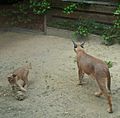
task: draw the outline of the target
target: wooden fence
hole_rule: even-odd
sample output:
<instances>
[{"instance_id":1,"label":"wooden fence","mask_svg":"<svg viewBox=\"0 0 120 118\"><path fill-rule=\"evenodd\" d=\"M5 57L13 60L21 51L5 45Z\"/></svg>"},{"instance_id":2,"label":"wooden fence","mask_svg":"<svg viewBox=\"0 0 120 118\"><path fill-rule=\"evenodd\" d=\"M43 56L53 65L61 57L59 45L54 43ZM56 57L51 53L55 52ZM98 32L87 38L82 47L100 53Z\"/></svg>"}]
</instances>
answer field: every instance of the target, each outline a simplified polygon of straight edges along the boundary
<instances>
[{"instance_id":1,"label":"wooden fence","mask_svg":"<svg viewBox=\"0 0 120 118\"><path fill-rule=\"evenodd\" d=\"M96 1L96 2L94 1L93 3L93 1L85 3L86 5L86 7L79 7L74 13L67 15L63 13L63 8L71 3L69 2L67 2L59 0L51 0L52 2L53 13L52 16L54 17L61 18L76 19L88 19L92 20L91 19L96 21L99 22L103 23L112 24L114 19L115 19L115 15L114 17L113 12L115 11L116 7L116 3L118 3L117 0L116 1L114 0L114 2L104 2L98 1L100 2Z\"/></svg>"}]
</instances>

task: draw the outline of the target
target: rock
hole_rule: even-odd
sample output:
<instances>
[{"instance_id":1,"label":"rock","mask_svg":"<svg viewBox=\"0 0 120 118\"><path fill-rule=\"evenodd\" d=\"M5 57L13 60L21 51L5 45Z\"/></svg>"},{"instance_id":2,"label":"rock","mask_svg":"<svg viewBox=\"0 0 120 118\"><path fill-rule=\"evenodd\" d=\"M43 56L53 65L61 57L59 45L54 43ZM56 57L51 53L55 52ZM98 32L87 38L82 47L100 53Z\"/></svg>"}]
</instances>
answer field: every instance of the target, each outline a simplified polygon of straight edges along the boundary
<instances>
[{"instance_id":1,"label":"rock","mask_svg":"<svg viewBox=\"0 0 120 118\"><path fill-rule=\"evenodd\" d=\"M24 100L26 97L25 93L24 93L21 91L17 91L16 95L15 96L16 99L20 101Z\"/></svg>"}]
</instances>

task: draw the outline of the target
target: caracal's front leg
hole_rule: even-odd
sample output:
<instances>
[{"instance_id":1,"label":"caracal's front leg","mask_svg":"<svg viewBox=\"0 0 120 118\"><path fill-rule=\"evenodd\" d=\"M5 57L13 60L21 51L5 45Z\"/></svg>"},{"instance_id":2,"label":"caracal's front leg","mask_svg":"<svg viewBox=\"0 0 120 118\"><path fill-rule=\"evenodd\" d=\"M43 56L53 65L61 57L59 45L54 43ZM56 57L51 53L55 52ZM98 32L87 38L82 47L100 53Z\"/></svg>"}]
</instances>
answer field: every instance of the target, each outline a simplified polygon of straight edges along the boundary
<instances>
[{"instance_id":1,"label":"caracal's front leg","mask_svg":"<svg viewBox=\"0 0 120 118\"><path fill-rule=\"evenodd\" d=\"M27 90L23 87L24 85L24 81L22 80L18 80L17 85L21 91L26 92Z\"/></svg>"}]
</instances>

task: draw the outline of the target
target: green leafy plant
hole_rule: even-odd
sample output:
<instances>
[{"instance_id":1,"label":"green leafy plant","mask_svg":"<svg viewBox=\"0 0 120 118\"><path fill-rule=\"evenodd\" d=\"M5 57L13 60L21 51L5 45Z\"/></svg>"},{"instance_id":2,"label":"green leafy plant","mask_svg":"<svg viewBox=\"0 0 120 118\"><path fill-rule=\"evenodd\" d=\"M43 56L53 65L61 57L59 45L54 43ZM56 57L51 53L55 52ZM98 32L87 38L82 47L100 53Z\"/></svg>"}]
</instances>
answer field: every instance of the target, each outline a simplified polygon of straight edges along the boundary
<instances>
[{"instance_id":1,"label":"green leafy plant","mask_svg":"<svg viewBox=\"0 0 120 118\"><path fill-rule=\"evenodd\" d=\"M114 13L114 15L119 15L120 15L120 3ZM117 16L119 17L120 17L120 16Z\"/></svg>"},{"instance_id":2,"label":"green leafy plant","mask_svg":"<svg viewBox=\"0 0 120 118\"><path fill-rule=\"evenodd\" d=\"M12 17L11 15L12 19L11 17L12 20L11 25L15 25L21 23L25 23L25 24L31 21L29 14L30 13L30 9L29 4L30 6L29 1L23 1L25 2L20 3L22 2L17 2L16 4L12 4L14 5L12 6L14 10L11 9L11 13Z\"/></svg>"},{"instance_id":3,"label":"green leafy plant","mask_svg":"<svg viewBox=\"0 0 120 118\"><path fill-rule=\"evenodd\" d=\"M30 8L32 8L33 13L38 15L42 15L47 13L47 12L50 8L50 3L45 0L38 2L40 1L30 0Z\"/></svg>"},{"instance_id":4,"label":"green leafy plant","mask_svg":"<svg viewBox=\"0 0 120 118\"><path fill-rule=\"evenodd\" d=\"M115 17L116 15L116 20L114 22L114 28L119 28L120 30L120 4L119 4L115 12L114 13Z\"/></svg>"},{"instance_id":5,"label":"green leafy plant","mask_svg":"<svg viewBox=\"0 0 120 118\"><path fill-rule=\"evenodd\" d=\"M12 13L18 14L16 13L20 14L25 15L28 13L29 9L29 4L26 4L22 3L24 4L20 3L16 3L18 4L13 4L13 7L17 10L13 10Z\"/></svg>"},{"instance_id":6,"label":"green leafy plant","mask_svg":"<svg viewBox=\"0 0 120 118\"><path fill-rule=\"evenodd\" d=\"M79 26L86 27L89 33L102 35L104 32L104 31L109 30L107 29L111 27L109 25L96 22L93 20L86 20L80 19L77 21L76 21L69 19L56 19L58 20L51 21L49 22L48 20L48 26L58 28L65 29L73 31L76 31Z\"/></svg>"},{"instance_id":7,"label":"green leafy plant","mask_svg":"<svg viewBox=\"0 0 120 118\"><path fill-rule=\"evenodd\" d=\"M115 17L116 15L116 20L114 22L114 29L116 29L116 36L117 36L116 40L120 45L120 4L119 4L115 12L114 13Z\"/></svg>"},{"instance_id":8,"label":"green leafy plant","mask_svg":"<svg viewBox=\"0 0 120 118\"><path fill-rule=\"evenodd\" d=\"M81 26L80 25L77 29L77 31L75 31L75 34L79 34L81 37L85 37L88 36L89 33L87 27Z\"/></svg>"},{"instance_id":9,"label":"green leafy plant","mask_svg":"<svg viewBox=\"0 0 120 118\"><path fill-rule=\"evenodd\" d=\"M111 61L106 61L104 62L108 65L108 69L109 68L113 67L113 62Z\"/></svg>"},{"instance_id":10,"label":"green leafy plant","mask_svg":"<svg viewBox=\"0 0 120 118\"><path fill-rule=\"evenodd\" d=\"M116 31L112 28L110 27L108 30L104 31L103 35L102 36L102 43L109 46L114 44L115 43L115 39L116 35L112 35L115 34Z\"/></svg>"},{"instance_id":11,"label":"green leafy plant","mask_svg":"<svg viewBox=\"0 0 120 118\"><path fill-rule=\"evenodd\" d=\"M80 38L84 38L88 36L89 32L87 27L83 26L79 26L75 32L74 33L75 36L79 39Z\"/></svg>"},{"instance_id":12,"label":"green leafy plant","mask_svg":"<svg viewBox=\"0 0 120 118\"><path fill-rule=\"evenodd\" d=\"M110 36L107 34L103 34L102 38L103 36L103 42L102 43L109 46L113 44L114 44L114 39Z\"/></svg>"},{"instance_id":13,"label":"green leafy plant","mask_svg":"<svg viewBox=\"0 0 120 118\"><path fill-rule=\"evenodd\" d=\"M77 5L74 3L68 6L63 9L63 13L67 14L71 14L72 13L77 9Z\"/></svg>"},{"instance_id":14,"label":"green leafy plant","mask_svg":"<svg viewBox=\"0 0 120 118\"><path fill-rule=\"evenodd\" d=\"M120 3L114 13L115 17L116 17L116 21L115 19L113 23L114 23L114 25L104 32L103 37L103 43L106 45L111 45L115 43L116 42L120 44Z\"/></svg>"}]
</instances>

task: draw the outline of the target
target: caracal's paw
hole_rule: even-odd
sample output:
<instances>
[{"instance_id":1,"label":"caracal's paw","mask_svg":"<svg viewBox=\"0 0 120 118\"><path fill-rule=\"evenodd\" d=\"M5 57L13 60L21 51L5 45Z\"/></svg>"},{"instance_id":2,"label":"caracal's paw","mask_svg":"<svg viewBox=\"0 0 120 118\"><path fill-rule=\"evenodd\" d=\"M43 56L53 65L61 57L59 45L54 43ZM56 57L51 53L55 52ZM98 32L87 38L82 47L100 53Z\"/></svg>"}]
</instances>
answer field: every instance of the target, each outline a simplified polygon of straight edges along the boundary
<instances>
[{"instance_id":1,"label":"caracal's paw","mask_svg":"<svg viewBox=\"0 0 120 118\"><path fill-rule=\"evenodd\" d=\"M113 110L109 108L107 110L108 113L113 113Z\"/></svg>"},{"instance_id":2,"label":"caracal's paw","mask_svg":"<svg viewBox=\"0 0 120 118\"><path fill-rule=\"evenodd\" d=\"M100 97L102 94L102 92L95 92L95 94L93 94L97 97Z\"/></svg>"}]
</instances>

